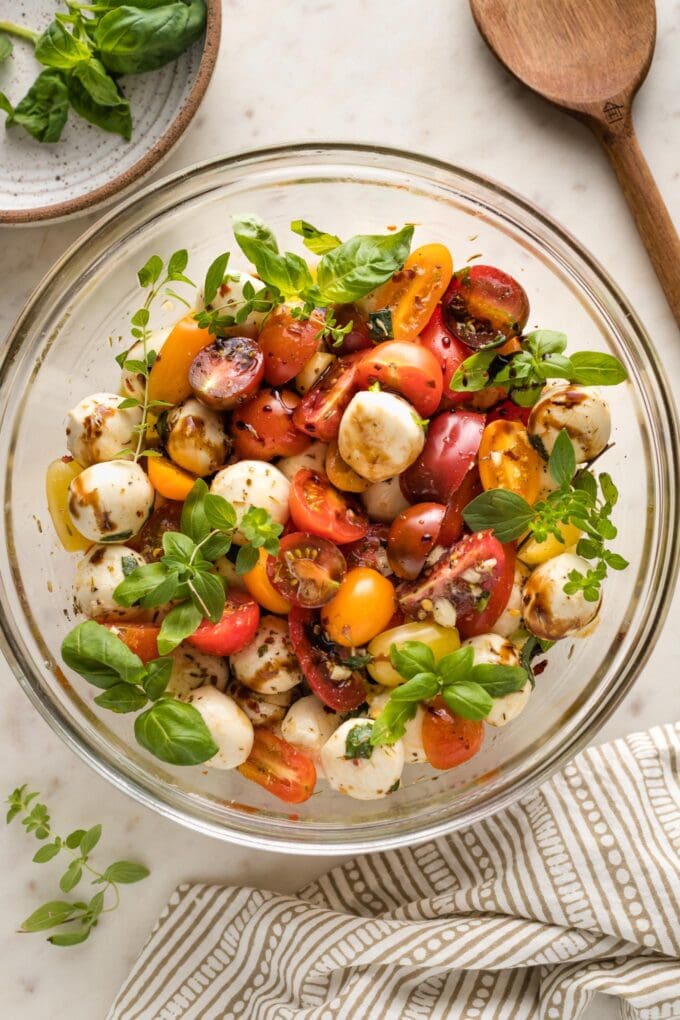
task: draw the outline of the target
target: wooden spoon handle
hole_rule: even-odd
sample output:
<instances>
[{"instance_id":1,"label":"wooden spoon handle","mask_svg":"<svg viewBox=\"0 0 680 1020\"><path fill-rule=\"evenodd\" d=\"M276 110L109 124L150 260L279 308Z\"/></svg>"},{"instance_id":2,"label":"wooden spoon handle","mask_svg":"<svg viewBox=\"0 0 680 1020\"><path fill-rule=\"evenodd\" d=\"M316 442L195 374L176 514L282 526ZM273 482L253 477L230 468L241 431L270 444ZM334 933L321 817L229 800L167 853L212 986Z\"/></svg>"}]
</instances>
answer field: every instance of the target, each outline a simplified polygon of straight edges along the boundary
<instances>
[{"instance_id":1,"label":"wooden spoon handle","mask_svg":"<svg viewBox=\"0 0 680 1020\"><path fill-rule=\"evenodd\" d=\"M609 159L623 191L662 288L676 321L680 327L680 241L670 216L637 140L630 116L619 130L613 131L606 125L594 119L591 124Z\"/></svg>"}]
</instances>

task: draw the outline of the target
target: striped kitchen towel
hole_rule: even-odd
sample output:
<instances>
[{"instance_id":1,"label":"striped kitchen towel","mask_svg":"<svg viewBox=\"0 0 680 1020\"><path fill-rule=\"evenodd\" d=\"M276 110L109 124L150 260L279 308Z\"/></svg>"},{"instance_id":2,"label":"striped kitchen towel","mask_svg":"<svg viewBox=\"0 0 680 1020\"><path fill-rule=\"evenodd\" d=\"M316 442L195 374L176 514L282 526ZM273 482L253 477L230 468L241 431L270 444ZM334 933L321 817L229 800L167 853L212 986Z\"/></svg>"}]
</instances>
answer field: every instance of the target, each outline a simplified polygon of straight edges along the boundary
<instances>
[{"instance_id":1,"label":"striped kitchen towel","mask_svg":"<svg viewBox=\"0 0 680 1020\"><path fill-rule=\"evenodd\" d=\"M414 848L352 859L302 890L297 897L249 888L183 885L174 893L109 1014L109 1020L227 1020L387 1020L574 1020L597 992L620 998L625 1020L666 1020L680 1015L680 724L664 726L584 752L550 781L508 809L468 829Z\"/></svg>"}]
</instances>

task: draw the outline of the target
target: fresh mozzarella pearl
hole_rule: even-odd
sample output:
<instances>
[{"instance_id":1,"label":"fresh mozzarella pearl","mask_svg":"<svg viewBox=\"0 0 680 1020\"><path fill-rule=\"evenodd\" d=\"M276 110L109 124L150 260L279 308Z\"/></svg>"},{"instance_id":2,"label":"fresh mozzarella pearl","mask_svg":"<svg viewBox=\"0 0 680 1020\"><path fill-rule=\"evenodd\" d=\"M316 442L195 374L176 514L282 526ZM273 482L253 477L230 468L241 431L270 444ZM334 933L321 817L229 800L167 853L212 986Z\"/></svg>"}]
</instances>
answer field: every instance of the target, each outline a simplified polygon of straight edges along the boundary
<instances>
[{"instance_id":1,"label":"fresh mozzarella pearl","mask_svg":"<svg viewBox=\"0 0 680 1020\"><path fill-rule=\"evenodd\" d=\"M515 568L513 585L508 602L503 612L492 627L493 632L504 637L508 637L516 631L522 624L522 596L524 585L529 574L528 569L522 564L518 563Z\"/></svg>"},{"instance_id":2,"label":"fresh mozzarella pearl","mask_svg":"<svg viewBox=\"0 0 680 1020\"><path fill-rule=\"evenodd\" d=\"M370 520L386 523L391 523L409 504L402 494L398 477L393 477L372 485L360 496Z\"/></svg>"},{"instance_id":3,"label":"fresh mozzarella pearl","mask_svg":"<svg viewBox=\"0 0 680 1020\"><path fill-rule=\"evenodd\" d=\"M66 419L67 448L77 462L85 467L112 459L123 449L132 447L134 435L134 428L141 423L142 414L141 407L119 408L123 398L115 394L103 392L88 396L69 412Z\"/></svg>"},{"instance_id":4,"label":"fresh mozzarella pearl","mask_svg":"<svg viewBox=\"0 0 680 1020\"><path fill-rule=\"evenodd\" d=\"M336 360L335 356L326 351L320 350L312 355L295 378L295 385L298 392L303 395L308 392L330 365Z\"/></svg>"},{"instance_id":5,"label":"fresh mozzarella pearl","mask_svg":"<svg viewBox=\"0 0 680 1020\"><path fill-rule=\"evenodd\" d=\"M226 690L228 679L228 667L224 658L203 653L187 645L182 645L172 653L172 671L166 692L181 701L189 701L192 693L198 688L210 685L223 692Z\"/></svg>"},{"instance_id":6,"label":"fresh mozzarella pearl","mask_svg":"<svg viewBox=\"0 0 680 1020\"><path fill-rule=\"evenodd\" d=\"M527 681L523 688L502 697L495 698L492 709L484 721L488 724L495 727L501 727L514 720L524 710L532 692L531 682Z\"/></svg>"},{"instance_id":7,"label":"fresh mozzarella pearl","mask_svg":"<svg viewBox=\"0 0 680 1020\"><path fill-rule=\"evenodd\" d=\"M327 445L315 440L303 453L283 458L277 462L276 466L285 476L291 482L298 470L305 469L324 473L327 449Z\"/></svg>"},{"instance_id":8,"label":"fresh mozzarella pearl","mask_svg":"<svg viewBox=\"0 0 680 1020\"><path fill-rule=\"evenodd\" d=\"M295 702L288 710L281 726L281 735L285 740L309 753L312 758L318 759L322 748L337 728L341 721L340 715L323 705L315 695L308 695Z\"/></svg>"},{"instance_id":9,"label":"fresh mozzarella pearl","mask_svg":"<svg viewBox=\"0 0 680 1020\"><path fill-rule=\"evenodd\" d=\"M341 457L362 477L373 482L379 482L398 475L415 461L423 449L425 438L424 432L411 405L402 398L390 393L366 391L355 394L343 415L338 436L338 446Z\"/></svg>"},{"instance_id":10,"label":"fresh mozzarella pearl","mask_svg":"<svg viewBox=\"0 0 680 1020\"><path fill-rule=\"evenodd\" d=\"M546 450L550 453L562 428L566 430L574 447L577 462L589 461L598 455L607 445L611 430L611 419L608 405L596 389L566 384L549 389L534 406L529 417L528 431L541 439Z\"/></svg>"},{"instance_id":11,"label":"fresh mozzarella pearl","mask_svg":"<svg viewBox=\"0 0 680 1020\"><path fill-rule=\"evenodd\" d=\"M282 693L291 689L301 682L302 676L289 636L287 620L268 614L261 618L257 631L252 641L246 648L230 657L232 672L238 681L253 690L268 694Z\"/></svg>"},{"instance_id":12,"label":"fresh mozzarella pearl","mask_svg":"<svg viewBox=\"0 0 680 1020\"><path fill-rule=\"evenodd\" d=\"M125 397L129 397L143 399L146 377L141 373L136 373L123 368L121 372L120 388ZM158 354L163 346L173 327L166 328L152 332L146 342L146 348L147 354L152 351ZM144 361L144 342L140 339L127 352L127 358L131 360Z\"/></svg>"},{"instance_id":13,"label":"fresh mozzarella pearl","mask_svg":"<svg viewBox=\"0 0 680 1020\"><path fill-rule=\"evenodd\" d=\"M513 644L504 637L497 633L487 633L464 640L463 645L472 647L474 652L474 665L489 664L508 666L519 666L519 658L517 650Z\"/></svg>"},{"instance_id":14,"label":"fresh mozzarella pearl","mask_svg":"<svg viewBox=\"0 0 680 1020\"><path fill-rule=\"evenodd\" d=\"M405 723L405 732L401 739L403 744L405 761L406 764L423 763L427 761L422 739L422 729L424 717L424 710L422 704L419 704L414 717ZM369 712L371 718L376 719L387 703L390 697L390 690L384 690L371 698Z\"/></svg>"},{"instance_id":15,"label":"fresh mozzarella pearl","mask_svg":"<svg viewBox=\"0 0 680 1020\"><path fill-rule=\"evenodd\" d=\"M243 575L237 574L235 564L228 556L225 555L218 558L214 564L216 571L226 580L229 589L237 588L241 590L247 590L246 586L243 579Z\"/></svg>"},{"instance_id":16,"label":"fresh mozzarella pearl","mask_svg":"<svg viewBox=\"0 0 680 1020\"><path fill-rule=\"evenodd\" d=\"M584 559L574 553L567 552L553 558L538 566L527 580L523 595L523 605L525 625L532 634L544 640L556 640L575 634L595 618L601 602L586 602L582 591L570 595L564 592L564 585L568 582L570 573L574 570L586 575L591 565Z\"/></svg>"},{"instance_id":17,"label":"fresh mozzarella pearl","mask_svg":"<svg viewBox=\"0 0 680 1020\"><path fill-rule=\"evenodd\" d=\"M252 506L260 507L268 511L274 521L285 525L289 515L288 505L289 501L290 482L278 468L266 462L255 460L244 460L225 468L218 473L211 484L211 491L223 497L233 505L239 523L248 509ZM234 542L240 545L247 541L236 531Z\"/></svg>"},{"instance_id":18,"label":"fresh mozzarella pearl","mask_svg":"<svg viewBox=\"0 0 680 1020\"><path fill-rule=\"evenodd\" d=\"M364 800L373 800L387 796L400 780L405 760L403 741L398 739L394 744L374 747L370 758L347 759L346 754L346 741L351 730L358 725L366 725L373 726L373 720L365 718L353 718L342 723L323 746L321 752L321 763L326 777L332 788L355 799Z\"/></svg>"},{"instance_id":19,"label":"fresh mozzarella pearl","mask_svg":"<svg viewBox=\"0 0 680 1020\"><path fill-rule=\"evenodd\" d=\"M256 692L241 684L232 684L229 693L255 726L266 726L271 727L282 721L291 702L293 696L289 691L276 694L264 694Z\"/></svg>"},{"instance_id":20,"label":"fresh mozzarella pearl","mask_svg":"<svg viewBox=\"0 0 680 1020\"><path fill-rule=\"evenodd\" d=\"M91 465L72 480L69 486L69 511L75 525L80 533L92 541L125 541L140 531L153 509L155 494L146 474L139 464L131 461L117 460Z\"/></svg>"},{"instance_id":21,"label":"fresh mozzarella pearl","mask_svg":"<svg viewBox=\"0 0 680 1020\"><path fill-rule=\"evenodd\" d=\"M216 755L204 763L208 767L225 770L235 768L245 762L251 752L254 739L253 725L247 716L234 700L210 685L197 688L190 696L190 702L202 717L215 743L219 749Z\"/></svg>"},{"instance_id":22,"label":"fresh mozzarella pearl","mask_svg":"<svg viewBox=\"0 0 680 1020\"><path fill-rule=\"evenodd\" d=\"M255 278L246 273L235 271L229 271L215 298L207 307L212 310L218 311L223 315L235 315L246 302L243 293L244 286L249 283L253 286L256 292L261 290L263 286L262 281ZM252 335L262 325L265 313L252 311L239 328L247 327L246 331L248 335Z\"/></svg>"},{"instance_id":23,"label":"fresh mozzarella pearl","mask_svg":"<svg viewBox=\"0 0 680 1020\"><path fill-rule=\"evenodd\" d=\"M139 617L143 612L139 607L126 608L119 605L113 597L114 590L131 571L144 564L144 559L135 551L123 545L94 545L79 562L76 568L74 587L75 600L80 612L95 620L109 618L128 620Z\"/></svg>"},{"instance_id":24,"label":"fresh mozzarella pearl","mask_svg":"<svg viewBox=\"0 0 680 1020\"><path fill-rule=\"evenodd\" d=\"M168 412L165 427L165 443L168 454L176 464L190 473L201 476L212 474L222 467L229 456L231 441L226 432L223 415L217 411L207 407L195 398L190 398Z\"/></svg>"}]
</instances>

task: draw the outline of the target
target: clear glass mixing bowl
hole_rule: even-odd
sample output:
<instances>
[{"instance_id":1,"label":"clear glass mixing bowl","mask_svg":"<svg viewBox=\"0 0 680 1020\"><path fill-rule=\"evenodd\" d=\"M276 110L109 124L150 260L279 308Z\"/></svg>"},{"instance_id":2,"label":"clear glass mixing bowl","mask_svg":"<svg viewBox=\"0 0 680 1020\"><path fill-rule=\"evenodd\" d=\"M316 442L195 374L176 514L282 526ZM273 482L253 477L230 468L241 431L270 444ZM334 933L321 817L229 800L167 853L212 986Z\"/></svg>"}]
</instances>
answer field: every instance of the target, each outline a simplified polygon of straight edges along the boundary
<instances>
[{"instance_id":1,"label":"clear glass mixing bowl","mask_svg":"<svg viewBox=\"0 0 680 1020\"><path fill-rule=\"evenodd\" d=\"M634 681L652 648L668 604L677 558L678 437L667 385L650 342L634 313L603 270L562 230L521 199L467 171L404 153L338 145L276 149L207 163L154 184L101 219L65 255L35 291L8 341L0 370L3 506L0 581L2 648L24 690L55 731L97 771L142 802L196 830L256 847L311 853L344 853L403 845L452 830L491 813L526 792L592 737ZM610 391L615 442L602 462L620 487L618 548L631 560L629 569L608 579L599 625L587 640L565 641L555 648L526 710L512 726L487 732L482 752L463 768L439 773L423 766L405 771L404 789L379 802L357 802L331 792L324 784L296 813L235 773L167 767L146 755L132 740L132 720L93 708L94 689L59 669L59 644L72 623L70 606L74 559L58 546L45 506L44 475L48 462L64 453L63 421L66 410L90 392L116 388L118 371L112 357L129 343L129 315L139 304L135 272L154 251L166 255L180 246L190 249L190 276L199 281L214 255L233 246L230 213L256 211L293 250L300 248L287 225L300 216L343 237L356 232L381 232L391 224L417 223L415 243L440 240L449 245L459 266L477 255L517 276L531 300L530 324L567 331L571 346L613 351L627 366L631 381ZM159 319L170 321L180 312L168 302Z\"/></svg>"}]
</instances>

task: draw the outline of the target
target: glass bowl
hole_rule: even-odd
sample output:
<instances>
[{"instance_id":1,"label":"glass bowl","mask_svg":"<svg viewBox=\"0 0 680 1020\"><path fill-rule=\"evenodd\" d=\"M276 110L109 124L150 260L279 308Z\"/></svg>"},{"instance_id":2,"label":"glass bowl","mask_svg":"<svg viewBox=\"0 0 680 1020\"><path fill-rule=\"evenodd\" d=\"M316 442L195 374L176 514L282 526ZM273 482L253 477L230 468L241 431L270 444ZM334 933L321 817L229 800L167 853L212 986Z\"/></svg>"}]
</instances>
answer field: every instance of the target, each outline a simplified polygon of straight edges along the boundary
<instances>
[{"instance_id":1,"label":"glass bowl","mask_svg":"<svg viewBox=\"0 0 680 1020\"><path fill-rule=\"evenodd\" d=\"M198 831L255 847L305 853L347 853L405 845L464 826L510 803L549 775L593 736L632 684L654 645L668 604L677 561L678 436L669 391L651 343L625 299L605 273L566 233L521 199L465 170L400 152L336 145L287 147L209 162L158 182L112 211L80 238L36 289L8 341L1 367L3 526L0 603L3 650L24 690L55 731L98 772L142 802ZM58 546L46 509L43 480L48 462L65 453L64 412L90 392L116 388L118 371L113 358L129 344L129 314L139 305L135 272L154 251L165 255L182 246L190 249L189 275L199 282L214 254L235 247L230 230L230 213L257 212L293 250L302 250L287 227L300 216L343 237L358 232L383 232L390 224L417 223L415 243L438 240L449 244L458 267L477 256L508 271L523 283L531 302L530 324L567 331L570 347L613 351L626 365L631 381L610 391L614 444L601 461L620 487L617 548L631 561L628 569L607 579L599 624L587 639L564 641L553 650L526 710L516 722L499 731L488 728L482 751L465 766L443 773L421 766L405 770L404 788L381 801L358 802L329 791L324 783L308 802L292 809L234 773L168 767L146 755L133 741L131 720L93 707L94 688L62 672L59 662L60 641L73 624L71 588L75 560ZM177 318L181 311L168 300L156 324ZM237 249L231 265L242 263Z\"/></svg>"}]
</instances>

